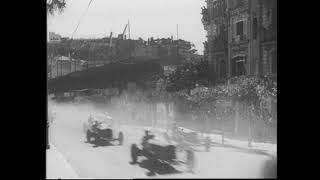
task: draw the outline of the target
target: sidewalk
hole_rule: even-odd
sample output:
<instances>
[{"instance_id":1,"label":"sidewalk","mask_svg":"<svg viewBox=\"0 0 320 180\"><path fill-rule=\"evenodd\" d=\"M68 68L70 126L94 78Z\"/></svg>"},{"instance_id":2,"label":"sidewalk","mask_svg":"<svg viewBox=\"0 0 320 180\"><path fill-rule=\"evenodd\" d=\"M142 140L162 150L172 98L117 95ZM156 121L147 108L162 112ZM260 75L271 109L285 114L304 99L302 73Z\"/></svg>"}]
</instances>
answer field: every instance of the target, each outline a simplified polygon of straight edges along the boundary
<instances>
[{"instance_id":1,"label":"sidewalk","mask_svg":"<svg viewBox=\"0 0 320 180\"><path fill-rule=\"evenodd\" d=\"M71 166L63 156L56 148L53 144L50 144L50 149L46 150L46 179L75 179L79 178L77 174Z\"/></svg>"},{"instance_id":2,"label":"sidewalk","mask_svg":"<svg viewBox=\"0 0 320 180\"><path fill-rule=\"evenodd\" d=\"M277 144L264 143L256 142L252 142L252 147L248 147L248 141L238 140L228 138L224 138L224 143L222 146L222 138L221 134L209 133L211 134L205 133L202 135L206 136L210 136L211 139L216 146L231 147L254 152L259 153L265 154L266 155L277 156ZM152 130L154 131L165 132L166 130L162 128L147 127L138 127L138 126L135 128L142 128ZM198 136L201 136L201 133L198 132L184 127L179 127L181 130L182 128L184 132L197 132Z\"/></svg>"},{"instance_id":3,"label":"sidewalk","mask_svg":"<svg viewBox=\"0 0 320 180\"><path fill-rule=\"evenodd\" d=\"M228 147L226 146L237 148L249 150L257 152L260 151L273 156L277 156L277 144L266 143L256 142L252 142L252 147L248 147L248 141L238 140L228 138L224 138L224 145L222 145ZM205 133L202 135L206 136L210 136L211 140L216 144L222 144L222 135L220 134L216 134L212 133L208 134L209 133ZM181 128L186 132L197 132L183 127L179 127ZM202 134L200 133L198 132L198 135Z\"/></svg>"}]
</instances>

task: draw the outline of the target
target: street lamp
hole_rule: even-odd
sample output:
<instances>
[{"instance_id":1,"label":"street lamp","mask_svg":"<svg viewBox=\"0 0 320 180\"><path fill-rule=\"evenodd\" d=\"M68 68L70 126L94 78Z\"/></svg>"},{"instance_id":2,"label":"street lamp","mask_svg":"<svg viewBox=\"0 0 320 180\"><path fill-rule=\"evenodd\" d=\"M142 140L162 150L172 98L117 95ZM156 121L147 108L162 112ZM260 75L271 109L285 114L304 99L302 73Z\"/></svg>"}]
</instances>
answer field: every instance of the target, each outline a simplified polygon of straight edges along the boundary
<instances>
[{"instance_id":1,"label":"street lamp","mask_svg":"<svg viewBox=\"0 0 320 180\"><path fill-rule=\"evenodd\" d=\"M50 149L49 138L49 126L48 113L47 115L47 119L46 124L47 128L46 135L47 139L46 137L47 140L46 149Z\"/></svg>"}]
</instances>

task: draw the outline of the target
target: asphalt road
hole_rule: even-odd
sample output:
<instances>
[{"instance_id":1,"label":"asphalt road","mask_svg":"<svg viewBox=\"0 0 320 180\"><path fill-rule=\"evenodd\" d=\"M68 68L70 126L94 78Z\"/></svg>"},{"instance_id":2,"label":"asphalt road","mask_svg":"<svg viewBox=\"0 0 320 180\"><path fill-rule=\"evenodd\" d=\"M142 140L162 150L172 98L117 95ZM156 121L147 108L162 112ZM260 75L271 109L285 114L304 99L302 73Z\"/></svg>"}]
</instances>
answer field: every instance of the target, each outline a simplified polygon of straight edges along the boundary
<instances>
[{"instance_id":1,"label":"asphalt road","mask_svg":"<svg viewBox=\"0 0 320 180\"><path fill-rule=\"evenodd\" d=\"M88 117L88 111L78 109L70 106L56 107L56 116L54 121L50 128L50 140L64 156L74 169L80 178L148 178L147 174L148 169L139 166L130 164L130 147L132 143L140 143L144 132L143 128L128 126L123 126L122 128L124 135L124 143L121 147L115 141L114 145L97 147L92 144L86 143L85 135L83 131L83 123ZM262 165L268 157L263 155L255 154L239 151L235 149L220 147L212 147L210 152L199 151L195 153L196 157L196 165L194 174L185 172L158 175L155 177L164 178L261 178L262 174ZM183 170L184 166L180 169Z\"/></svg>"}]
</instances>

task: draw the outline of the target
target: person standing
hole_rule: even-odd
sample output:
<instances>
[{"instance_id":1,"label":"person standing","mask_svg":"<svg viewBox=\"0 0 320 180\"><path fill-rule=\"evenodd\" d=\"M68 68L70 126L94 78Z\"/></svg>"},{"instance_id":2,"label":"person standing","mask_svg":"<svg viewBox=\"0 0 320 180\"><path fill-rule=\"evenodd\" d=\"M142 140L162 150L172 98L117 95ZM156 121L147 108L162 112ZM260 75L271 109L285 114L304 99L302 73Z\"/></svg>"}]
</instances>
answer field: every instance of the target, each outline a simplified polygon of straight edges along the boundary
<instances>
[{"instance_id":1,"label":"person standing","mask_svg":"<svg viewBox=\"0 0 320 180\"><path fill-rule=\"evenodd\" d=\"M206 152L210 152L211 142L211 140L209 136L207 136L205 140L205 146Z\"/></svg>"},{"instance_id":2,"label":"person standing","mask_svg":"<svg viewBox=\"0 0 320 180\"><path fill-rule=\"evenodd\" d=\"M187 165L187 172L194 173L195 158L194 153L192 150L188 149L187 151L186 149L187 157L187 163L186 161Z\"/></svg>"},{"instance_id":3,"label":"person standing","mask_svg":"<svg viewBox=\"0 0 320 180\"><path fill-rule=\"evenodd\" d=\"M47 142L46 149L50 149L49 138L49 119L48 117L46 122L47 130L47 134L46 132L47 138Z\"/></svg>"}]
</instances>

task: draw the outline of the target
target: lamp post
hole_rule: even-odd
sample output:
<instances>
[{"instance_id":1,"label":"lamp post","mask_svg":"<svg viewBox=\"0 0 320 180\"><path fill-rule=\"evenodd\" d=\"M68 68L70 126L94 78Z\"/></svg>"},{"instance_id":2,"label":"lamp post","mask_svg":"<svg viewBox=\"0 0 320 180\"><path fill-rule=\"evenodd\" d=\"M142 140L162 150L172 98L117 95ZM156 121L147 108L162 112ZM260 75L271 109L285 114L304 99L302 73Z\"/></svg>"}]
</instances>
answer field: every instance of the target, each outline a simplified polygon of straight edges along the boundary
<instances>
[{"instance_id":1,"label":"lamp post","mask_svg":"<svg viewBox=\"0 0 320 180\"><path fill-rule=\"evenodd\" d=\"M46 149L50 149L49 138L49 122L48 115L47 113L47 117L46 126L47 126L46 135L47 142L46 145Z\"/></svg>"}]
</instances>

